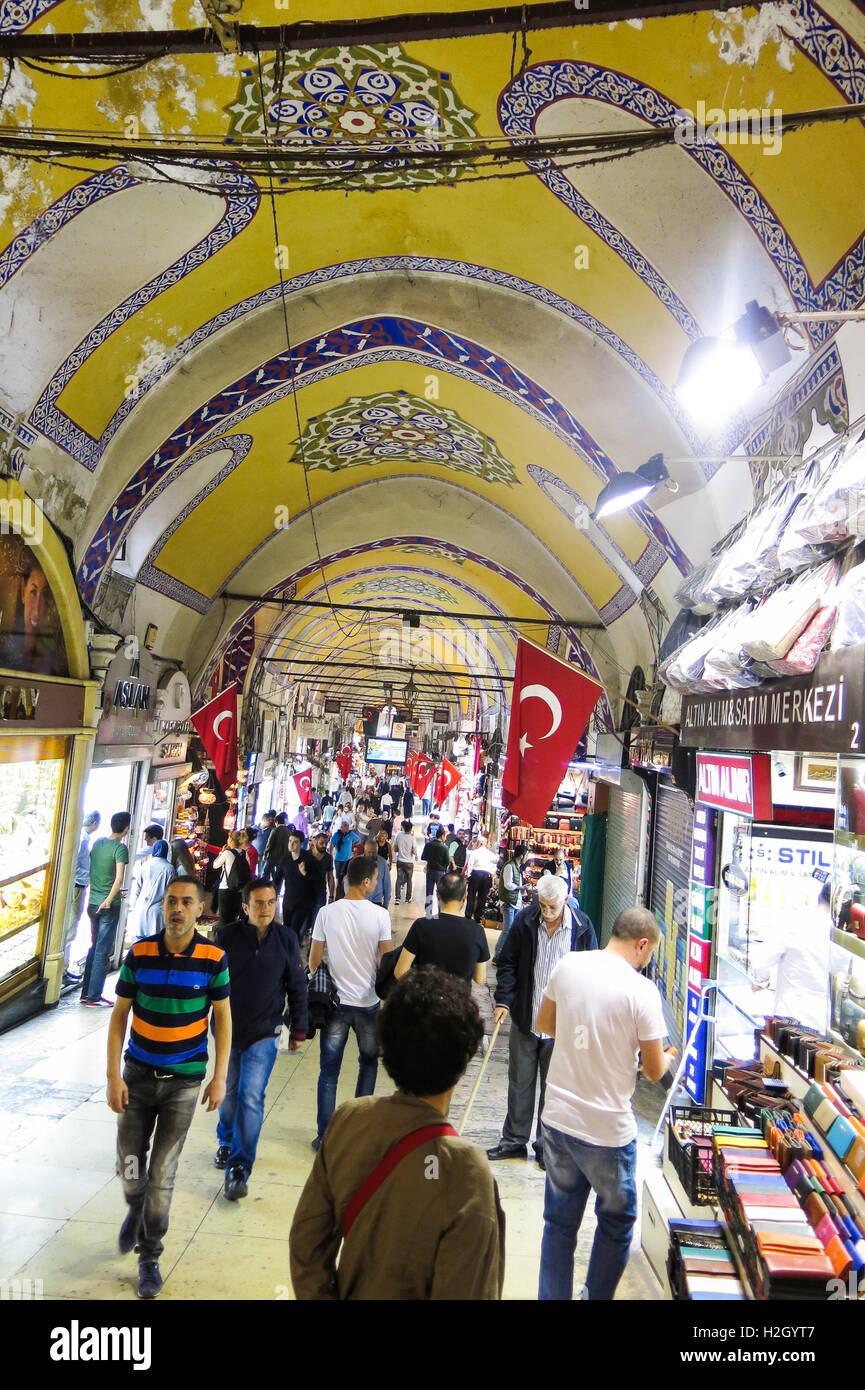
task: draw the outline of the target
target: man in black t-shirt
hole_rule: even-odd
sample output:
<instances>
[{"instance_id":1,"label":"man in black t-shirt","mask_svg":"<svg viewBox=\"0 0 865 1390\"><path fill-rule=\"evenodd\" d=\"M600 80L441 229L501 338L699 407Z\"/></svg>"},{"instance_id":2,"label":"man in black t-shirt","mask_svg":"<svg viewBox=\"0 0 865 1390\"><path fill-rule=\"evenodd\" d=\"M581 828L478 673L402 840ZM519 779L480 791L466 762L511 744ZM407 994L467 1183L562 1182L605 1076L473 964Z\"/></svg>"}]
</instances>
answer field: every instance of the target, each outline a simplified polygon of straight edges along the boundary
<instances>
[{"instance_id":1,"label":"man in black t-shirt","mask_svg":"<svg viewBox=\"0 0 865 1390\"><path fill-rule=\"evenodd\" d=\"M319 895L323 875L320 862L315 860L311 852L303 850L303 835L293 828L288 836L288 853L283 861L283 882L284 886L283 923L295 932L301 942Z\"/></svg>"},{"instance_id":2,"label":"man in black t-shirt","mask_svg":"<svg viewBox=\"0 0 865 1390\"><path fill-rule=\"evenodd\" d=\"M466 896L466 882L459 874L447 873L438 882L440 916L436 919L419 918L411 925L394 971L396 979L406 974L416 959L418 966L433 965L460 977L470 986L472 981L483 984L486 976L486 963L490 958L486 935L481 925L463 915Z\"/></svg>"},{"instance_id":3,"label":"man in black t-shirt","mask_svg":"<svg viewBox=\"0 0 865 1390\"><path fill-rule=\"evenodd\" d=\"M450 857L446 842L446 831L440 827L433 840L428 840L421 857L426 863L425 914L430 920L433 916L434 897L438 883L450 867Z\"/></svg>"}]
</instances>

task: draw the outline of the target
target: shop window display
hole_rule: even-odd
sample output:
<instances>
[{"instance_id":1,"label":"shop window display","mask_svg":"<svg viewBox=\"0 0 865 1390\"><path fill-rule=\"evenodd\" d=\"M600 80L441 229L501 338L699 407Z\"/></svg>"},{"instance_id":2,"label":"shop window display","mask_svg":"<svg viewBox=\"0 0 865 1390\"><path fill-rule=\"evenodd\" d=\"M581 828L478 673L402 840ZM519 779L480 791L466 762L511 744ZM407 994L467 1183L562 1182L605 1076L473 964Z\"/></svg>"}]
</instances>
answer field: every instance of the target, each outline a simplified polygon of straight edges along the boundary
<instances>
[{"instance_id":1,"label":"shop window display","mask_svg":"<svg viewBox=\"0 0 865 1390\"><path fill-rule=\"evenodd\" d=\"M832 884L833 942L848 954L848 969L834 976L832 994L832 1028L846 1044L865 1056L865 758L839 758L838 794Z\"/></svg>"},{"instance_id":2,"label":"shop window display","mask_svg":"<svg viewBox=\"0 0 865 1390\"><path fill-rule=\"evenodd\" d=\"M39 956L44 900L57 806L65 758L61 756L38 761L11 762L0 765L0 982Z\"/></svg>"}]
</instances>

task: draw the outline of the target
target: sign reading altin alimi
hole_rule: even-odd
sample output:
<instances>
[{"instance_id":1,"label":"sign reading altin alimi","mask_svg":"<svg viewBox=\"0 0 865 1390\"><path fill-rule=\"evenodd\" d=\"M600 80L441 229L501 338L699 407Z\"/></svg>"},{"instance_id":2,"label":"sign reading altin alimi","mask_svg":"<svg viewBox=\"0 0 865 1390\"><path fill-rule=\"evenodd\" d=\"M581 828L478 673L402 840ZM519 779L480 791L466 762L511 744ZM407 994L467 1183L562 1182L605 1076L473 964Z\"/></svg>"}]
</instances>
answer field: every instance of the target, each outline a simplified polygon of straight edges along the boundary
<instances>
[{"instance_id":1,"label":"sign reading altin alimi","mask_svg":"<svg viewBox=\"0 0 865 1390\"><path fill-rule=\"evenodd\" d=\"M861 645L822 657L811 675L771 682L752 689L684 696L681 719L681 745L699 748L815 752L865 752L865 646Z\"/></svg>"}]
</instances>

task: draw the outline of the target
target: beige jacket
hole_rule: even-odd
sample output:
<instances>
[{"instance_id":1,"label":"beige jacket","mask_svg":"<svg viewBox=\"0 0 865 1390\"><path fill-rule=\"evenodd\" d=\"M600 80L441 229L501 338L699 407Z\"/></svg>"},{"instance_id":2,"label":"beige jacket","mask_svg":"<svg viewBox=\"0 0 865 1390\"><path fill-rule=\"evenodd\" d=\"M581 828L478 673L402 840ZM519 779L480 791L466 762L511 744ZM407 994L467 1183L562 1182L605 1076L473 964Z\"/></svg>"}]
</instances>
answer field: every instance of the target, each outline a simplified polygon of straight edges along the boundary
<instances>
[{"instance_id":1,"label":"beige jacket","mask_svg":"<svg viewBox=\"0 0 865 1390\"><path fill-rule=\"evenodd\" d=\"M483 1151L465 1139L444 1136L422 1144L399 1163L360 1212L340 1253L342 1216L351 1198L392 1147L409 1133L428 1124L443 1123L441 1114L425 1101L398 1092L387 1098L365 1097L344 1103L334 1114L297 1207L290 1234L290 1265L297 1300L495 1300L501 1297L504 1275L504 1217L489 1164Z\"/></svg>"}]
</instances>

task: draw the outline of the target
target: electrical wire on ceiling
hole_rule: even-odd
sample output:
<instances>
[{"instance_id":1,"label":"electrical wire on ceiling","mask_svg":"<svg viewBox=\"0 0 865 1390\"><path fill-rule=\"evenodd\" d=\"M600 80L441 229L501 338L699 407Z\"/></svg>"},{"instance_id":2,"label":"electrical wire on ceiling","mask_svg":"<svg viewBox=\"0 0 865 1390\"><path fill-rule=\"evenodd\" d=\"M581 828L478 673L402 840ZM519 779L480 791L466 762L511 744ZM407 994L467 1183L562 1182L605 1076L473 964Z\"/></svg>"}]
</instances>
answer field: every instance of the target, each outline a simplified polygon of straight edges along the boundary
<instances>
[{"instance_id":1,"label":"electrical wire on ceiling","mask_svg":"<svg viewBox=\"0 0 865 1390\"><path fill-rule=\"evenodd\" d=\"M268 153L267 169L274 236L274 248L275 264L279 275L280 295L290 374L291 392L295 415L299 448L309 516L317 559L325 593L329 602L331 598L319 543L316 521L312 504L307 464L305 455L297 389L295 362L287 311L287 294L282 262L282 244L280 238L277 209L273 190L274 184L272 161ZM262 112L266 111L263 76L260 51L256 51L259 90ZM276 136L278 140L282 85L278 89ZM334 622L345 637L345 631L332 607ZM279 69L280 85L284 77L284 55L276 55L283 58ZM270 151L266 119L264 123L265 145Z\"/></svg>"}]
</instances>

